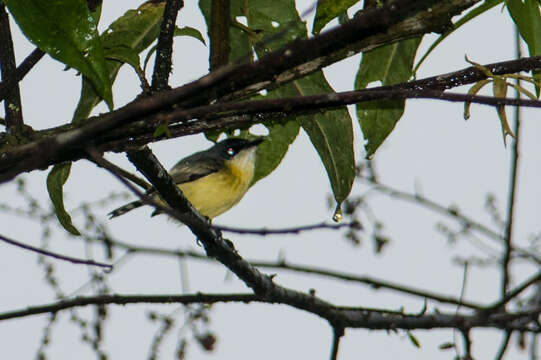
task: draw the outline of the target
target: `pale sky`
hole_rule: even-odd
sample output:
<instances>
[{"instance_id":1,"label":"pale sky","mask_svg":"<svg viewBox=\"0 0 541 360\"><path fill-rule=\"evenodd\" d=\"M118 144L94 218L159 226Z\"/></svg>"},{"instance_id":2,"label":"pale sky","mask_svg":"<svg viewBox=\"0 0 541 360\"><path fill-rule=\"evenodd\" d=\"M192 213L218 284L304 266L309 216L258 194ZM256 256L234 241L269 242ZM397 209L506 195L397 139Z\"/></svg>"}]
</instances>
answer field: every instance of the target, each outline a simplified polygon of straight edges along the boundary
<instances>
[{"instance_id":1,"label":"pale sky","mask_svg":"<svg viewBox=\"0 0 541 360\"><path fill-rule=\"evenodd\" d=\"M416 185L425 196L446 205L457 205L466 214L490 226L490 218L483 209L486 193L496 194L500 211L505 212L510 146L504 148L499 123L493 109L473 104L469 122L462 120L462 105L434 101L408 100L405 115L374 158L383 182L411 193ZM486 255L465 241L451 247L444 236L434 230L436 222L446 220L423 209L382 196L373 196L371 204L378 217L386 224L385 234L393 240L383 254L375 257L371 241L367 238L360 247L351 246L338 231L318 231L295 236L256 237L231 234L230 238L246 260L277 260L281 256L291 263L311 265L382 279L459 297L462 284L462 268L452 263L455 256ZM203 353L195 343L188 348L188 359L283 358L328 359L330 350L331 328L317 316L284 306L256 304L220 304L213 307L210 327L218 336L215 353ZM301 133L277 171L253 187L237 207L216 219L215 223L239 227L285 227L331 221L332 211L326 206L330 187L322 165L305 134ZM468 67L463 55L479 63L490 63L514 58L514 39L509 15L497 7L446 39L419 70L418 79ZM25 121L37 129L63 124L70 119L79 94L80 79L46 56L21 83ZM385 332L347 329L340 348L340 359L366 358L403 359L452 359L455 351L439 351L439 344L453 341L453 330L413 331L423 347L416 349L403 331L391 335ZM305 292L314 287L318 296L338 305L361 306L418 312L423 308L423 299L412 299L389 291L288 272L264 270L277 275L277 283ZM146 311L173 312L178 306L129 305L125 307L111 306L103 348L111 359L145 359L158 324L148 322ZM540 164L541 153L534 148L541 130L532 110L523 111L522 154L515 237L517 243L528 245L528 235L538 231ZM34 254L3 244L0 265L3 286L2 311L54 301L54 296L44 282ZM126 260L107 280L114 294L164 294L181 292L178 259L139 255ZM150 209L141 209L106 223L113 237L126 242L149 246L200 250L190 232L161 216L149 219ZM91 201L125 190L117 180L84 160L75 164L66 187L66 208L71 209L81 201ZM0 328L0 346L6 358L32 358L36 353L48 316L37 316L3 322ZM190 292L247 292L247 288L221 265L197 261L185 261ZM207 49L195 40L177 37L172 86L178 86L207 72ZM50 359L95 359L89 347L80 343L81 331L69 321L69 312L63 312L53 331L52 345L46 349ZM500 274L492 268L472 268L465 292L467 300L488 303L499 294ZM211 145L200 135L154 143L150 145L167 168L188 154ZM39 245L40 227L33 222L1 213L2 234L33 245ZM359 55L325 69L325 73L337 91L353 89L354 71L360 60ZM85 247L81 241L67 240L59 228L51 240L51 250L79 257L93 254L96 260L103 260L102 249ZM65 293L71 294L87 282L88 268L67 263L54 262ZM136 76L128 67L121 69L114 91L116 107L133 99L140 91ZM480 359L493 358L501 336L493 331L473 330L473 355ZM103 6L102 28L129 8L137 7L140 1L105 2ZM45 171L25 175L33 195L46 201ZM197 27L205 34L200 14L186 11L195 4L187 2L179 17L179 24ZM179 325L166 339L160 355L165 359L173 358ZM23 205L12 184L0 186L1 201ZM18 34L15 39L18 62L33 48ZM364 156L360 131L354 122L356 154L359 160ZM537 269L522 265L514 275L515 284ZM107 158L128 169L133 169L123 155L111 154ZM428 302L429 310L455 311L453 307ZM352 194L360 195L368 189L356 182ZM82 317L91 314L91 308L75 309ZM419 53L435 38L426 35ZM103 220L112 207L96 210ZM514 342L508 355L511 359L518 355ZM304 1L297 9L304 10L311 4ZM184 310L180 308L177 321L180 326ZM81 218L74 217L74 223L82 228ZM458 229L452 221L444 222ZM102 105L96 112L107 110Z\"/></svg>"}]
</instances>

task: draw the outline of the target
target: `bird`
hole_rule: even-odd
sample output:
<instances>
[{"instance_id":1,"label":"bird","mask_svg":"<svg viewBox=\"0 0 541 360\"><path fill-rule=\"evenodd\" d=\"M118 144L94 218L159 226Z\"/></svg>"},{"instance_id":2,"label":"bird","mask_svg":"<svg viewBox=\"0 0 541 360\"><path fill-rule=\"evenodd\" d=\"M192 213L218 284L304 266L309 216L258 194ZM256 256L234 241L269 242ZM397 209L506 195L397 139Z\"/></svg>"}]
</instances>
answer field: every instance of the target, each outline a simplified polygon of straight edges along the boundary
<instances>
[{"instance_id":1,"label":"bird","mask_svg":"<svg viewBox=\"0 0 541 360\"><path fill-rule=\"evenodd\" d=\"M240 138L228 138L217 143L209 149L195 153L181 160L170 169L170 176L193 206L203 215L211 219L215 218L233 207L240 201L249 188L254 177L257 147L265 139L259 138L252 140L248 140ZM119 207L109 213L110 219L115 218L144 205L140 199ZM164 203L157 195L155 190L151 189L147 193L158 201ZM159 211L155 210L151 216L159 215Z\"/></svg>"}]
</instances>

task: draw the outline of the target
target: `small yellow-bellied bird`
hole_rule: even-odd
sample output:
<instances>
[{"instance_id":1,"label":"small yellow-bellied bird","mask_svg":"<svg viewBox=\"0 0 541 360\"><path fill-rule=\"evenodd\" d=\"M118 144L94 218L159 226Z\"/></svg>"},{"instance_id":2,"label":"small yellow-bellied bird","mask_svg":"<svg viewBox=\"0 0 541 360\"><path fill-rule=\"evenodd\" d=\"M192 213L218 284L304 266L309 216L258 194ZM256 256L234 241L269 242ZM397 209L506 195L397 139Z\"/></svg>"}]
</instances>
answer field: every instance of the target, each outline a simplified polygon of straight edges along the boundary
<instances>
[{"instance_id":1,"label":"small yellow-bellied bird","mask_svg":"<svg viewBox=\"0 0 541 360\"><path fill-rule=\"evenodd\" d=\"M257 146L264 140L260 138L253 141L237 138L231 138L222 141L207 150L195 153L179 161L170 171L171 177L194 207L203 215L212 219L228 210L238 203L247 191L252 181L254 174ZM109 213L110 218L117 217L143 205L142 200L134 201L116 209ZM157 210L152 213L152 216L159 214ZM148 194L153 195L155 191L151 190Z\"/></svg>"}]
</instances>

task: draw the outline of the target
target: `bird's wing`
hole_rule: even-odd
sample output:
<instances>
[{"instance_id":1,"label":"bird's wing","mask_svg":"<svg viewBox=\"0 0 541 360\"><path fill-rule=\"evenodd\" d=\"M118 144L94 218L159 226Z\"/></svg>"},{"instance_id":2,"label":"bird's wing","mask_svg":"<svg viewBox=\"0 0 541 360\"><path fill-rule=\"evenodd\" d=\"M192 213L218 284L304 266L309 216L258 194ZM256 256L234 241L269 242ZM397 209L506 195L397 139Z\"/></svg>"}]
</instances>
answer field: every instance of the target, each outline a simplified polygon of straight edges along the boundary
<instances>
[{"instance_id":1,"label":"bird's wing","mask_svg":"<svg viewBox=\"0 0 541 360\"><path fill-rule=\"evenodd\" d=\"M198 154L195 154L180 161L170 170L170 174L176 184L179 184L193 181L218 171L223 167L223 161L219 159L205 157Z\"/></svg>"}]
</instances>

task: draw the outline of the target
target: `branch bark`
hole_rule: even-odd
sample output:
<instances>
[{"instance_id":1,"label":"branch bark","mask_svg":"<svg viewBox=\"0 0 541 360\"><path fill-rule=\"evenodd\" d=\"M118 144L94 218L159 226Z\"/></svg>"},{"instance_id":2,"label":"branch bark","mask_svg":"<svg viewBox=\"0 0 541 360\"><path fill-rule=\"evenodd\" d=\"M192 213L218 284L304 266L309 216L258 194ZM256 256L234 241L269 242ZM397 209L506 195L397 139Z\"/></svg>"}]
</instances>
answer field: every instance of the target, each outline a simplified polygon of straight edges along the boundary
<instances>
[{"instance_id":1,"label":"branch bark","mask_svg":"<svg viewBox=\"0 0 541 360\"><path fill-rule=\"evenodd\" d=\"M475 0L432 1L394 0L381 7L365 10L349 22L329 31L308 39L297 40L280 50L271 53L252 63L223 67L196 81L176 89L160 93L152 97L141 99L115 111L89 120L79 127L68 125L39 133L42 139L10 150L2 149L3 156L0 160L0 181L7 181L22 172L46 167L51 164L62 161L80 159L86 154L81 149L88 145L88 141L101 143L112 140L103 134L123 125L140 120L175 106L186 109L192 107L205 105L216 100L237 99L268 87L277 86L316 71L331 63L360 51L368 50L382 44L437 30L442 31L449 22L450 17L475 4ZM138 126L120 131L127 136L122 137L122 149L118 148L119 142L114 143L115 149L105 146L99 149L105 151L113 150L124 151L129 139L144 130L148 134L148 129L142 121ZM205 126L187 131L184 134L205 131ZM395 26L402 22L408 23L410 26ZM225 122L222 126L233 126L234 123ZM353 44L359 45L353 50Z\"/></svg>"},{"instance_id":2,"label":"branch bark","mask_svg":"<svg viewBox=\"0 0 541 360\"><path fill-rule=\"evenodd\" d=\"M487 76L473 67L452 73L402 84L347 92L289 98L206 105L186 110L178 109L145 117L161 106L165 107L172 92L165 92L133 103L113 112L94 118L80 126L68 125L40 132L43 139L5 151L0 159L0 182L7 181L22 172L29 171L65 161L72 161L87 157L84 148L91 142L101 151L121 151L158 140L153 135L156 125L166 122L179 123L168 127L172 136L177 137L213 130L239 127L284 117L284 114L313 112L342 105L384 99L426 98L460 102L467 101L495 106L504 105L541 107L541 101L510 98L503 98L451 93L444 93L443 89L475 82L483 79ZM541 57L532 57L519 60L485 65L496 74L524 71L541 68ZM205 78L171 91L175 92L183 89L188 93L206 88ZM221 69L207 76L213 79L222 77L224 73ZM258 116L240 116L254 114Z\"/></svg>"},{"instance_id":3,"label":"branch bark","mask_svg":"<svg viewBox=\"0 0 541 360\"><path fill-rule=\"evenodd\" d=\"M174 32L177 16L179 11L183 6L183 0L167 0L165 7L161 28L156 51L156 58L152 81L152 90L157 91L161 91L168 88L169 77L172 66L172 56Z\"/></svg>"},{"instance_id":4,"label":"branch bark","mask_svg":"<svg viewBox=\"0 0 541 360\"><path fill-rule=\"evenodd\" d=\"M487 316L480 314L471 315L438 313L426 314L409 314L379 309L373 309L338 307L328 304L326 311L337 323L338 329L348 328L361 328L377 330L401 329L410 330L418 329L453 328L468 331L473 328L494 328L535 333L541 332L539 326L532 322L528 324L521 324L521 319L529 318L540 313L541 309L537 308L526 312L504 313ZM100 295L92 297L78 297L49 304L28 307L23 309L0 313L0 320L5 320L47 313L55 313L62 310L91 305L103 305L114 304L121 305L147 303L166 303L183 304L204 303L211 304L221 302L268 302L253 294L206 294L199 293L183 295L174 294L158 295ZM314 309L321 311L319 304L313 304Z\"/></svg>"},{"instance_id":5,"label":"branch bark","mask_svg":"<svg viewBox=\"0 0 541 360\"><path fill-rule=\"evenodd\" d=\"M3 81L16 70L15 56L8 14L3 3L0 3L0 70ZM8 95L4 102L4 106L6 117L6 126L8 133L16 133L21 129L23 125L22 108L20 95L20 91L18 83L13 83L10 88Z\"/></svg>"},{"instance_id":6,"label":"branch bark","mask_svg":"<svg viewBox=\"0 0 541 360\"><path fill-rule=\"evenodd\" d=\"M210 48L210 58L209 56L210 72L228 64L230 52L230 41L229 34L231 18L230 17L230 0L211 0L211 9L209 33L209 38L211 39Z\"/></svg>"}]
</instances>

